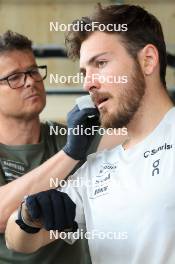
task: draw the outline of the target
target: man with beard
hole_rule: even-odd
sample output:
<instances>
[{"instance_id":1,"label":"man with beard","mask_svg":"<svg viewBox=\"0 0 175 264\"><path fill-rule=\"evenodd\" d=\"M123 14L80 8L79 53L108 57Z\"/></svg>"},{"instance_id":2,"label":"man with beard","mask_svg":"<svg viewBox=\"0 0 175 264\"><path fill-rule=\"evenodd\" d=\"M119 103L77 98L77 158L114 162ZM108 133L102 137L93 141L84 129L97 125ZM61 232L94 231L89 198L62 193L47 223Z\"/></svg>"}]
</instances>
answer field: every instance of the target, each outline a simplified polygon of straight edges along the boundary
<instances>
[{"instance_id":1,"label":"man with beard","mask_svg":"<svg viewBox=\"0 0 175 264\"><path fill-rule=\"evenodd\" d=\"M68 138L69 144L74 151L77 152L75 160L66 155L61 149L66 145L67 138L59 132L58 136L54 134L50 135L50 127L61 129L66 127L55 122L40 123L39 115L45 106L46 100L46 95L43 81L47 75L47 67L44 65L38 66L35 59L32 48L32 42L26 37L14 32L6 31L0 38L0 201L0 263L29 263L53 264L58 262L63 263L88 263L88 254L84 258L83 244L81 240L72 247L61 240L45 247L36 253L28 255L21 254L8 250L5 243L4 236L7 221L9 217L20 204L24 196L51 188L50 179L55 180L62 179L67 176L82 157L85 157L88 148L89 153L96 151L100 137L95 137L93 143L89 149L91 139L87 136L90 140L81 142L82 136ZM51 162L47 168L47 172L44 176L42 173L27 174L28 172L41 164L54 155ZM74 126L83 124L86 119L87 112L77 111L78 117L74 116ZM106 138L106 142L102 140L99 147L110 147L111 142ZM84 145L83 150L79 153L79 144ZM51 172L49 168L54 166L55 170ZM48 254L52 251L51 255Z\"/></svg>"},{"instance_id":2,"label":"man with beard","mask_svg":"<svg viewBox=\"0 0 175 264\"><path fill-rule=\"evenodd\" d=\"M89 31L70 32L67 37L68 53L73 57L80 57L80 68L85 76L84 88L90 93L96 105L100 112L101 122L104 127L111 127L118 128L126 125L128 132L128 138L124 143L111 150L89 155L87 162L70 179L70 184L57 191L52 190L36 194L27 198L22 204L18 214L14 213L8 221L6 236L7 245L18 251L32 252L52 241L47 230L70 231L76 229L76 220L80 230L82 225L86 224L88 233L90 252L93 263L108 264L141 264L173 264L175 260L175 187L174 183L175 163L175 109L168 95L165 79L166 67L166 52L164 39L160 23L155 17L140 7L127 5L112 5L104 8L100 6L93 16L89 18L82 18L81 23L88 25L96 21L100 25L127 24L127 31L114 32L108 31L103 32L99 30ZM127 75L128 83L113 84L99 81L96 75L106 77ZM20 219L27 226L37 227L39 232L31 235L19 228L15 221L19 224ZM72 208L72 214L66 214L64 207L65 203ZM49 206L53 207L53 213L45 214ZM80 182L79 186L75 186L71 180ZM52 197L57 197L56 202L52 203ZM32 243L27 247L24 243ZM46 200L48 204L44 206Z\"/></svg>"}]
</instances>

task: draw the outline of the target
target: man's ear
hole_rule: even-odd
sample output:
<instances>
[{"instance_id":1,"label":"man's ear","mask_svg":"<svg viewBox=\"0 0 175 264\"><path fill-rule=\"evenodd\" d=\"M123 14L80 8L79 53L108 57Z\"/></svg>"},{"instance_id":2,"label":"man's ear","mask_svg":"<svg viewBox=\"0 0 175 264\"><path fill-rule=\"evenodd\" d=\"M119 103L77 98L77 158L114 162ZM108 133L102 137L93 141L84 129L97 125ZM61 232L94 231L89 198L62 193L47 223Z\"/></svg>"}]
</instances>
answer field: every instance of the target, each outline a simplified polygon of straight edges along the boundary
<instances>
[{"instance_id":1,"label":"man's ear","mask_svg":"<svg viewBox=\"0 0 175 264\"><path fill-rule=\"evenodd\" d=\"M151 44L147 44L138 54L138 59L144 75L146 76L151 75L158 66L159 58L158 52L157 48L153 45Z\"/></svg>"}]
</instances>

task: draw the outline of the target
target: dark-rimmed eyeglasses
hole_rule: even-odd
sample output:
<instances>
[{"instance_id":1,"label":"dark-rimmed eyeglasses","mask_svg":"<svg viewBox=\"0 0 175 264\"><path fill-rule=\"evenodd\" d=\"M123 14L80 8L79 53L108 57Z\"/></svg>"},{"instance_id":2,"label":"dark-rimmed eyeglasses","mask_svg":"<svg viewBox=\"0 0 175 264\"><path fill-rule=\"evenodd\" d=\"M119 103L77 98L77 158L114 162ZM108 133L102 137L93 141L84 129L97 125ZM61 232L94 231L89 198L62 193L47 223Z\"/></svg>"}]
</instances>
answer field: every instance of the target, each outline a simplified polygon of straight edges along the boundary
<instances>
[{"instance_id":1,"label":"dark-rimmed eyeglasses","mask_svg":"<svg viewBox=\"0 0 175 264\"><path fill-rule=\"evenodd\" d=\"M26 81L27 75L31 75L30 76L35 82L39 82L43 80L47 77L47 66L45 65L41 65L43 66L37 66L23 72L17 72L9 75L5 77L0 79L0 83L2 81L7 81L8 84L10 88L15 89L19 88L23 86L24 86Z\"/></svg>"}]
</instances>

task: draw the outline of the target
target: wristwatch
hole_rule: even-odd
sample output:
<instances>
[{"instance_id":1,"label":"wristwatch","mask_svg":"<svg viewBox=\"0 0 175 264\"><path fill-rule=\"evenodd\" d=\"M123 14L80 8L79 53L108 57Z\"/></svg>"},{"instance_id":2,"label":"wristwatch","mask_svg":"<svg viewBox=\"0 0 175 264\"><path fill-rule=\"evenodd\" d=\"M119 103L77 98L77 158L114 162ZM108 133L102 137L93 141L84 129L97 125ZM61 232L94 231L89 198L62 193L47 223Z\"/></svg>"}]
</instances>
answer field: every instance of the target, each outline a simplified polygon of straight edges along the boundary
<instances>
[{"instance_id":1,"label":"wristwatch","mask_svg":"<svg viewBox=\"0 0 175 264\"><path fill-rule=\"evenodd\" d=\"M24 200L21 204L21 205L18 210L18 215L16 221L15 219L16 225L17 223L19 227L26 232L29 233L33 234L39 232L41 228L30 226L24 222L24 220L22 216L22 206L25 201Z\"/></svg>"}]
</instances>

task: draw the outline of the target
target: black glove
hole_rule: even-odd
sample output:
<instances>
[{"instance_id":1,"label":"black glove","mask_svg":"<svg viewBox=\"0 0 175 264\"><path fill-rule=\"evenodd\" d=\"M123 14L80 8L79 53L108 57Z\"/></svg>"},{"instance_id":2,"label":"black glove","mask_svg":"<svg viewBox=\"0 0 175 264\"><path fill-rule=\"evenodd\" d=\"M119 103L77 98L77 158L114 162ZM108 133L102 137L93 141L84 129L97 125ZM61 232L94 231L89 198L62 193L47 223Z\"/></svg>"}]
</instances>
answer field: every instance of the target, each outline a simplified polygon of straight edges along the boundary
<instances>
[{"instance_id":1,"label":"black glove","mask_svg":"<svg viewBox=\"0 0 175 264\"><path fill-rule=\"evenodd\" d=\"M86 153L94 137L94 135L92 132L92 127L95 126L99 126L99 113L97 109L98 108L85 108L81 110L80 111L77 105L68 113L67 122L68 129L71 128L82 127L84 132L82 134L81 132L77 135L75 135L71 129L67 137L67 142L63 149L64 152L69 156L76 160L81 160L85 158L86 157ZM85 134L85 129L87 131L89 135L88 136L86 132Z\"/></svg>"},{"instance_id":2,"label":"black glove","mask_svg":"<svg viewBox=\"0 0 175 264\"><path fill-rule=\"evenodd\" d=\"M41 192L27 197L25 202L28 210L28 212L32 220L36 220L40 219L43 224L43 227L47 230L58 230L59 232L66 231L71 231L73 232L77 230L78 226L76 222L74 221L75 217L75 212L76 206L75 204L66 193L61 192L54 189L49 190Z\"/></svg>"}]
</instances>

